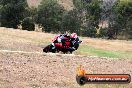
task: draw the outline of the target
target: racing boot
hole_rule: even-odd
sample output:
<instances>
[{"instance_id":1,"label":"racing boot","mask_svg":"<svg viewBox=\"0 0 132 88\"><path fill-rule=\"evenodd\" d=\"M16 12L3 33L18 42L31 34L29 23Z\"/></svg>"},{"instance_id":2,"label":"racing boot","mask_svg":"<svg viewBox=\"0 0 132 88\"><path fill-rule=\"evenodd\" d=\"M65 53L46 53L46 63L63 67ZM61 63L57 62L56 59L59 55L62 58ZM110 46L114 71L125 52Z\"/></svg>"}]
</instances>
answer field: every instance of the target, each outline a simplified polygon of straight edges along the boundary
<instances>
[{"instance_id":1,"label":"racing boot","mask_svg":"<svg viewBox=\"0 0 132 88\"><path fill-rule=\"evenodd\" d=\"M75 51L75 48L73 47L68 48L71 50L69 51Z\"/></svg>"},{"instance_id":2,"label":"racing boot","mask_svg":"<svg viewBox=\"0 0 132 88\"><path fill-rule=\"evenodd\" d=\"M71 47L72 50L75 50L75 47Z\"/></svg>"}]
</instances>

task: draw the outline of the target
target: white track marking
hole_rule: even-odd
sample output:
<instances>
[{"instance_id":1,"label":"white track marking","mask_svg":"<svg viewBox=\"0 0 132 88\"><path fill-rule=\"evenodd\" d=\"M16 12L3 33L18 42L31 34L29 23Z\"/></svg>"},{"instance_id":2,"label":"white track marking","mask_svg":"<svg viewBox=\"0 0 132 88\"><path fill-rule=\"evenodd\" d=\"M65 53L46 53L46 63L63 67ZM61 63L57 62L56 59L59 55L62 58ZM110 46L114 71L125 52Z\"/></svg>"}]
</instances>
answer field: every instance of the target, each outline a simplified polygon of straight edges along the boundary
<instances>
[{"instance_id":1,"label":"white track marking","mask_svg":"<svg viewBox=\"0 0 132 88\"><path fill-rule=\"evenodd\" d=\"M6 50L0 50L0 52L13 53L21 53L34 54L45 54L42 52L32 52L22 51L18 51Z\"/></svg>"},{"instance_id":2,"label":"white track marking","mask_svg":"<svg viewBox=\"0 0 132 88\"><path fill-rule=\"evenodd\" d=\"M50 53L38 52L32 52L22 51L18 51L6 50L0 50L0 52L11 53L18 53L31 54L36 54L49 55L62 55L63 57L63 55L67 56L65 55L70 56L82 56L80 55L69 54L65 54L55 53Z\"/></svg>"},{"instance_id":3,"label":"white track marking","mask_svg":"<svg viewBox=\"0 0 132 88\"><path fill-rule=\"evenodd\" d=\"M44 55L57 56L77 56L82 57L95 58L100 58L109 59L107 58L109 57L105 57L91 56L82 55L70 54L65 54L55 53L51 53L37 52L31 52L23 51L19 51L5 50L0 50L1 53L5 52L6 53L17 53L30 54L37 54ZM119 58L108 58L110 59L117 59Z\"/></svg>"}]
</instances>

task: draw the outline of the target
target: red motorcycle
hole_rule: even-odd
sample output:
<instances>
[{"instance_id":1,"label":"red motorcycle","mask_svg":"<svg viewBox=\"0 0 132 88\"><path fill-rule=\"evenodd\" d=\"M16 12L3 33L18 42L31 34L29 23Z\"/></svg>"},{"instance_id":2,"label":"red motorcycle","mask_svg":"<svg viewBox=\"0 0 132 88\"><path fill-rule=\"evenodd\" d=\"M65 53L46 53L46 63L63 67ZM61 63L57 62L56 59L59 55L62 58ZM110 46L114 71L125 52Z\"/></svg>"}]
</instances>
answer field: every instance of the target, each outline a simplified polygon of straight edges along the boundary
<instances>
[{"instance_id":1,"label":"red motorcycle","mask_svg":"<svg viewBox=\"0 0 132 88\"><path fill-rule=\"evenodd\" d=\"M79 40L79 38L77 38L74 44L74 48L76 49L71 48L71 41L69 39L65 41L65 44L59 43L55 43L54 46L55 44L55 49L52 49L53 45L51 44L47 45L43 50L43 52L47 53L48 52L57 53L61 51L61 52L66 53L71 53L76 50L78 49L79 45L82 41ZM56 40L56 36L55 38L51 41L55 41Z\"/></svg>"}]
</instances>

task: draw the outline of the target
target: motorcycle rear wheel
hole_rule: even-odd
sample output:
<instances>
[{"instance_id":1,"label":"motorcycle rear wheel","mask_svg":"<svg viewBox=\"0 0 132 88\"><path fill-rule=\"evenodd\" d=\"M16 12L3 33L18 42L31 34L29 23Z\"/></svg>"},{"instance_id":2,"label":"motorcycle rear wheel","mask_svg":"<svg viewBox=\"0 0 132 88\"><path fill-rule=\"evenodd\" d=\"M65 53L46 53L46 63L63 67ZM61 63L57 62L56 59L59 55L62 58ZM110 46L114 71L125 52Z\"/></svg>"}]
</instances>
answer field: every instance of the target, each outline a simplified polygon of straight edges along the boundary
<instances>
[{"instance_id":1,"label":"motorcycle rear wheel","mask_svg":"<svg viewBox=\"0 0 132 88\"><path fill-rule=\"evenodd\" d=\"M49 53L50 45L47 45L43 50L43 52L47 53L48 51Z\"/></svg>"}]
</instances>

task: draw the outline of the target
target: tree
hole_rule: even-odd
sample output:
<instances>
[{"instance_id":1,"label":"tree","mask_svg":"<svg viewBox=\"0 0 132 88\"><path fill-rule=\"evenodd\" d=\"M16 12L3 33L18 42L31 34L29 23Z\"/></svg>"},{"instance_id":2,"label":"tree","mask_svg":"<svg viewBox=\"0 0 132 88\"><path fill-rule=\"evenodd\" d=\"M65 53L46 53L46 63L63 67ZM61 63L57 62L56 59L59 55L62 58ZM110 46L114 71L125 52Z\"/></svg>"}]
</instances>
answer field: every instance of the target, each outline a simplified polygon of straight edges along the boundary
<instances>
[{"instance_id":1,"label":"tree","mask_svg":"<svg viewBox=\"0 0 132 88\"><path fill-rule=\"evenodd\" d=\"M79 34L80 30L80 28L81 24L80 26L81 22L77 15L77 11L74 9L72 10L67 12L63 15L62 24L62 32L64 32L68 31L72 33L73 32L75 32Z\"/></svg>"},{"instance_id":2,"label":"tree","mask_svg":"<svg viewBox=\"0 0 132 88\"><path fill-rule=\"evenodd\" d=\"M102 4L101 0L91 0L88 4L87 2L87 7L86 5L87 11L86 9L87 13L86 17L87 21L87 26L86 33L87 31L87 36L92 37L96 37L96 34L97 30L96 29L100 27L98 26L101 19L101 10L102 12L101 5Z\"/></svg>"},{"instance_id":3,"label":"tree","mask_svg":"<svg viewBox=\"0 0 132 88\"><path fill-rule=\"evenodd\" d=\"M73 0L73 3L75 7L76 10L77 8L78 13L78 17L81 21L81 28L80 28L82 33L80 34L85 35L90 37L94 37L96 34L95 26L96 27L98 27L101 16L100 17L101 10L101 6L100 8L101 2L100 0Z\"/></svg>"},{"instance_id":4,"label":"tree","mask_svg":"<svg viewBox=\"0 0 132 88\"><path fill-rule=\"evenodd\" d=\"M30 17L26 17L28 18L24 18L22 22L22 28L23 30L34 31L35 29L35 25L33 19Z\"/></svg>"},{"instance_id":5,"label":"tree","mask_svg":"<svg viewBox=\"0 0 132 88\"><path fill-rule=\"evenodd\" d=\"M90 2L87 6L87 18L90 22L91 20L91 25L95 27L98 27L101 16L100 14L102 9L101 9L100 5L101 7L101 0L92 0L91 3Z\"/></svg>"},{"instance_id":6,"label":"tree","mask_svg":"<svg viewBox=\"0 0 132 88\"><path fill-rule=\"evenodd\" d=\"M32 7L29 8L30 16L35 23L36 20L37 12L37 8L32 6Z\"/></svg>"},{"instance_id":7,"label":"tree","mask_svg":"<svg viewBox=\"0 0 132 88\"><path fill-rule=\"evenodd\" d=\"M44 28L45 29L42 31L48 32L52 32L50 31L57 32L61 30L61 26L62 18L64 12L64 8L60 5L58 3L56 0L42 0L41 4L38 6L38 12L37 23L43 26Z\"/></svg>"},{"instance_id":8,"label":"tree","mask_svg":"<svg viewBox=\"0 0 132 88\"><path fill-rule=\"evenodd\" d=\"M2 5L0 3L0 28L1 26L1 17Z\"/></svg>"},{"instance_id":9,"label":"tree","mask_svg":"<svg viewBox=\"0 0 132 88\"><path fill-rule=\"evenodd\" d=\"M31 7L26 10L26 14L27 13L25 17L22 21L21 26L22 24L22 30L34 31L35 29L35 18L37 14L37 8L36 8L32 6L33 7Z\"/></svg>"},{"instance_id":10,"label":"tree","mask_svg":"<svg viewBox=\"0 0 132 88\"><path fill-rule=\"evenodd\" d=\"M17 25L20 24L20 23L22 20L27 14L26 15L27 11L26 13L28 7L27 2L26 0L1 0L0 4L1 6L0 5L1 9L1 12L0 10L1 16L1 26L6 27L13 28L17 28Z\"/></svg>"},{"instance_id":11,"label":"tree","mask_svg":"<svg viewBox=\"0 0 132 88\"><path fill-rule=\"evenodd\" d=\"M131 34L131 29L132 31L131 26L132 24L129 22L132 22L132 1L130 0L118 0L116 5L113 7L114 11L115 12L117 17L116 16L114 27L116 26L122 30L123 31L124 29L124 33L126 37L126 39L128 39L129 31Z\"/></svg>"}]
</instances>

